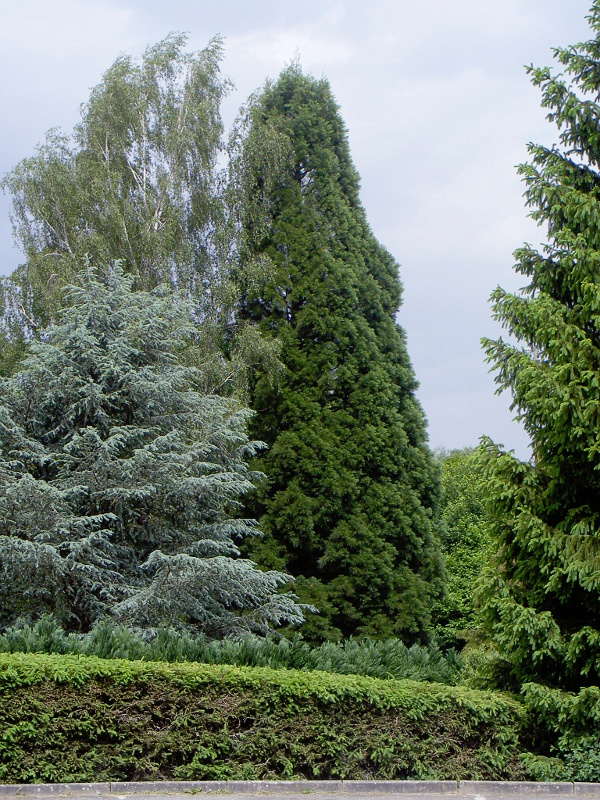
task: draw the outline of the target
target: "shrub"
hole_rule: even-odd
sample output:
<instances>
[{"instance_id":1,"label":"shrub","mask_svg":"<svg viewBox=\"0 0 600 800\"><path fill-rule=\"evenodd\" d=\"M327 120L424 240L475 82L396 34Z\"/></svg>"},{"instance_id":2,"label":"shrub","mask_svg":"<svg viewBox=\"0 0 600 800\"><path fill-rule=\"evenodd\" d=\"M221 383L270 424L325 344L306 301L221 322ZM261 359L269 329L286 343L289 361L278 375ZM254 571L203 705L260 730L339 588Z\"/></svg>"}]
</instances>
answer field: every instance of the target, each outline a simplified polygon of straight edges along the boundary
<instances>
[{"instance_id":1,"label":"shrub","mask_svg":"<svg viewBox=\"0 0 600 800\"><path fill-rule=\"evenodd\" d=\"M522 706L502 694L441 685L284 670L184 663L174 664L110 660L72 655L4 654L0 654L0 780L8 783L27 782L187 779L292 779L296 778L397 779L498 779L523 777L523 769L518 757L518 734L524 718Z\"/></svg>"},{"instance_id":2,"label":"shrub","mask_svg":"<svg viewBox=\"0 0 600 800\"><path fill-rule=\"evenodd\" d=\"M399 640L376 641L351 639L341 643L325 643L317 647L310 647L299 635L291 640L248 636L240 640L210 641L201 635L195 636L165 628L158 629L152 638L134 632L109 620L103 620L87 635L66 634L54 618L46 615L32 626L27 624L7 629L0 637L0 652L72 653L107 658L140 659L171 662L192 661L206 663L322 671L346 674L358 674L379 678L404 678L454 685L460 681L462 660L453 649L444 654L435 646L426 647L415 645L408 648Z\"/></svg>"}]
</instances>

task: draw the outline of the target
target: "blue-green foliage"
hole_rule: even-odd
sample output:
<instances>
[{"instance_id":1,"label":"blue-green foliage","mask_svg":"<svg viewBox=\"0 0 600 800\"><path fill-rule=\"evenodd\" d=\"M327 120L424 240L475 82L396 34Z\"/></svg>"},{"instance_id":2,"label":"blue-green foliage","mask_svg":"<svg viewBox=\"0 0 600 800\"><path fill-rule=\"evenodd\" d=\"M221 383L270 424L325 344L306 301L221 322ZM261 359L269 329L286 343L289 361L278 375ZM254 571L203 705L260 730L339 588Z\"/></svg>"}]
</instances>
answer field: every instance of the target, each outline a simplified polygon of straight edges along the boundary
<instances>
[{"instance_id":1,"label":"blue-green foliage","mask_svg":"<svg viewBox=\"0 0 600 800\"><path fill-rule=\"evenodd\" d=\"M257 532L254 521L240 517L241 500L253 487L257 476L246 463L263 445L248 439L246 426L251 413L246 406L208 391L199 340L205 332L193 324L192 304L167 290L133 291L133 279L116 266L104 281L86 271L66 292L67 303L59 322L45 331L12 377L0 380L0 624L6 626L21 618L34 619L46 611L56 614L68 628L84 632L108 614L131 626L150 629L163 623L200 630L214 637L250 631L265 633L276 624L302 621L299 605L280 589L291 582L287 574L258 571L252 562L239 558L238 541Z\"/></svg>"},{"instance_id":2,"label":"blue-green foliage","mask_svg":"<svg viewBox=\"0 0 600 800\"><path fill-rule=\"evenodd\" d=\"M193 661L205 663L323 671L342 674L356 674L380 678L403 678L454 685L460 681L462 662L454 650L444 653L434 646L426 647L414 645L409 648L397 639L379 641L350 639L342 643L326 643L312 648L298 636L291 640L280 638L249 636L239 640L209 640L202 635L196 636L166 628L159 628L152 637L132 631L109 620L102 620L88 635L66 634L53 617L45 616L33 625L22 625L10 628L0 635L0 652L74 653L99 657L172 662Z\"/></svg>"}]
</instances>

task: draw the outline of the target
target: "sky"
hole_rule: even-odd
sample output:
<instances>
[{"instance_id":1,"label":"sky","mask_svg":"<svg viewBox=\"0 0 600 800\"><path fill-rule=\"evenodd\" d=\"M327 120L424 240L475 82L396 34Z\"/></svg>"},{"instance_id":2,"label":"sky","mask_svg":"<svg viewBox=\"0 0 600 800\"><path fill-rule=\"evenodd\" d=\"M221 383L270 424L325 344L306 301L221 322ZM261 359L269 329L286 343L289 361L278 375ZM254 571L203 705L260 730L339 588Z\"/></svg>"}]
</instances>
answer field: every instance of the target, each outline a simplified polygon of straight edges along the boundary
<instances>
[{"instance_id":1,"label":"sky","mask_svg":"<svg viewBox=\"0 0 600 800\"><path fill-rule=\"evenodd\" d=\"M570 45L590 37L586 17L591 0L323 0L168 0L20 0L19 4L0 0L0 176L32 153L50 127L69 132L79 119L79 106L120 53L136 56L172 31L188 32L190 49L200 49L217 33L225 37L224 73L236 86L222 107L228 125L247 96L298 56L305 73L328 78L347 126L353 159L360 175L362 201L375 236L397 259L405 292L398 319L405 331L433 447L451 449L475 445L483 434L528 459L528 438L510 410L510 395L497 396L480 344L481 336L498 337L501 328L492 320L488 297L496 285L515 292L524 280L513 272L513 251L524 242L541 243L545 233L529 220L515 166L527 159L526 142L553 144L558 137L539 105L539 91L531 86L523 65L551 65L553 47ZM9 197L0 195L0 274L9 274L22 260L12 241Z\"/></svg>"}]
</instances>

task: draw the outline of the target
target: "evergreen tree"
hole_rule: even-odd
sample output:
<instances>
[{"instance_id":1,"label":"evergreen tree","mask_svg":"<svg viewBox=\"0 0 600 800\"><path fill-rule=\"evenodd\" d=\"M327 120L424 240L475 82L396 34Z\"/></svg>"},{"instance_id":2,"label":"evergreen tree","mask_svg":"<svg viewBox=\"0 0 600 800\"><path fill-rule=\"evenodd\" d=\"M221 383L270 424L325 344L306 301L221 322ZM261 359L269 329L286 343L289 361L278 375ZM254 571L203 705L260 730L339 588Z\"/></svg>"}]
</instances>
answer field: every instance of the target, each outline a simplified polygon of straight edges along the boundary
<instances>
[{"instance_id":1,"label":"evergreen tree","mask_svg":"<svg viewBox=\"0 0 600 800\"><path fill-rule=\"evenodd\" d=\"M516 270L529 280L522 295L509 294L498 288L493 295L495 316L522 344L484 340L488 357L496 370L498 385L513 392L513 405L531 438L534 463L524 463L490 444L489 474L492 480L496 535L500 545L496 592L490 597L488 609L499 642L520 677L545 679L564 686L600 679L600 450L598 446L600 342L600 258L599 167L600 91L600 4L594 4L590 21L597 38L572 48L554 51L566 75L554 76L549 68L530 69L534 85L542 87L542 105L550 110L549 117L561 130L559 147L528 146L533 161L519 168L527 184L526 196L536 221L547 226L548 242L540 252L528 245L518 250Z\"/></svg>"},{"instance_id":2,"label":"evergreen tree","mask_svg":"<svg viewBox=\"0 0 600 800\"><path fill-rule=\"evenodd\" d=\"M245 461L261 445L248 440L246 429L250 411L233 401L205 393L205 379L192 353L199 337L189 303L163 289L150 293L132 291L132 280L116 266L103 282L86 273L67 291L67 311L29 348L27 357L14 377L0 380L0 626L53 611L68 629L87 631L99 618L109 615L134 627L154 627L162 623L203 631L210 636L232 635L247 631L266 632L275 624L301 621L300 609L289 594L281 594L280 588L289 584L289 576L257 570L251 562L238 558L237 540L256 533L254 521L238 518L241 502L256 478Z\"/></svg>"},{"instance_id":3,"label":"evergreen tree","mask_svg":"<svg viewBox=\"0 0 600 800\"><path fill-rule=\"evenodd\" d=\"M600 779L600 769L597 762L600 677L600 203L600 3L595 0L589 19L594 39L553 53L563 72L557 75L549 68L528 68L534 84L541 89L543 106L560 131L559 144L552 147L529 144L530 162L520 167L533 217L547 229L547 243L539 250L527 245L516 251L516 270L529 281L522 293L510 295L499 288L493 293L494 315L518 342L483 340L499 386L512 392L513 406L532 440L533 460L527 464L488 441L487 467L496 555L487 579L486 621L513 680L524 687L534 709L564 736L555 745L575 771L563 774L582 775L574 765L580 756L589 768L591 753L595 753L595 780ZM576 699L557 690L582 690Z\"/></svg>"},{"instance_id":4,"label":"evergreen tree","mask_svg":"<svg viewBox=\"0 0 600 800\"><path fill-rule=\"evenodd\" d=\"M270 450L256 460L269 479L256 509L267 537L252 550L259 563L291 571L298 578L298 595L318 606L322 615L311 620L306 632L318 638L355 635L400 636L412 641L427 636L432 601L441 590L442 571L436 533L439 499L438 468L427 446L424 416L415 395L417 384L407 353L404 333L394 320L402 297L397 264L372 234L359 200L359 179L351 160L345 129L327 82L304 76L294 65L251 101L243 144L244 230L247 255L268 257L274 266L274 278L246 291L241 312L279 340L286 372L275 382L259 370L252 390L253 434L267 442ZM257 205L263 209L263 226L255 224Z\"/></svg>"}]
</instances>

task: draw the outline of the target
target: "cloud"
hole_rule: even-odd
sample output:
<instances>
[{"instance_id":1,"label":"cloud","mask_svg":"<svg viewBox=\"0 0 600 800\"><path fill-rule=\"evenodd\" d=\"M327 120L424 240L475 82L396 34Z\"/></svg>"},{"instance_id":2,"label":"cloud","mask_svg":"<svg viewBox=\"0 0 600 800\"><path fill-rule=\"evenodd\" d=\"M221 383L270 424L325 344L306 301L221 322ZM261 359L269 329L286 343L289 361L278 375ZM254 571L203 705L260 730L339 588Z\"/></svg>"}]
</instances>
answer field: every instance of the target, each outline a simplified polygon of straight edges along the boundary
<instances>
[{"instance_id":1,"label":"cloud","mask_svg":"<svg viewBox=\"0 0 600 800\"><path fill-rule=\"evenodd\" d=\"M10 125L4 126L0 135L0 146L4 158L19 159L30 153L33 145L42 139L44 131L53 126L62 125L69 129L77 119L79 104L87 98L91 86L97 83L103 71L132 40L131 30L134 16L132 11L107 2L86 3L75 0L56 0L52 3L42 3L35 0L24 0L17 4L4 3L0 19L0 74L12 78L0 80L0 104L9 111Z\"/></svg>"},{"instance_id":2,"label":"cloud","mask_svg":"<svg viewBox=\"0 0 600 800\"><path fill-rule=\"evenodd\" d=\"M300 29L269 31L254 31L245 35L228 37L227 42L230 64L234 59L237 64L253 64L253 71L258 67L269 69L276 65L278 70L297 53L303 62L322 65L323 69L344 67L357 56L356 45L339 37L314 34L314 30Z\"/></svg>"},{"instance_id":3,"label":"cloud","mask_svg":"<svg viewBox=\"0 0 600 800\"><path fill-rule=\"evenodd\" d=\"M279 0L88 0L23 0L0 7L0 97L4 124L0 130L0 173L31 153L48 128L58 125L69 131L77 120L79 105L121 51L135 55L173 30L190 31L190 47L202 47L216 32L225 35L226 56L223 69L238 86L223 108L229 123L246 97L299 53L304 70L317 76L327 75L348 127L352 154L362 179L362 199L375 234L400 262L406 297L399 317L405 326L434 445L459 446L473 443L485 431L526 455L523 432L511 422L505 399L497 399L479 347L479 336L495 332L486 298L497 282L511 290L523 280L512 271L512 251L526 239L535 242L544 236L528 219L514 165L526 158L526 141L554 142L557 133L546 123L537 92L529 86L522 64L551 64L551 46L579 41L589 35L585 18L591 0L387 0L305 0L301 5ZM16 266L7 217L8 202L6 197L0 207L0 273Z\"/></svg>"}]
</instances>

